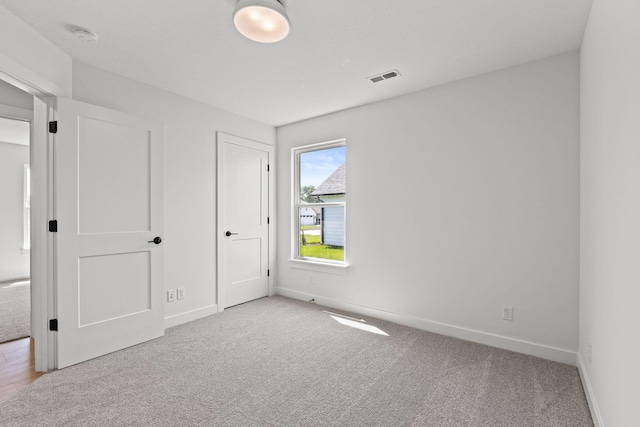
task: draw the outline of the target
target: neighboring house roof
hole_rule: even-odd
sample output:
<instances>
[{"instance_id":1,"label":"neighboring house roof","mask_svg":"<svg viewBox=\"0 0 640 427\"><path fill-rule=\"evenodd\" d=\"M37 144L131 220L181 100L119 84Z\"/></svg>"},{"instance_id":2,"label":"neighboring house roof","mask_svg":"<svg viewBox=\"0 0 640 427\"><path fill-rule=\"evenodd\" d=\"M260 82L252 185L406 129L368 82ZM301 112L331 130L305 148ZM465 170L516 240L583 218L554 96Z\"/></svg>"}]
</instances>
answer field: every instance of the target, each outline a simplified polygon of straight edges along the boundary
<instances>
[{"instance_id":1,"label":"neighboring house roof","mask_svg":"<svg viewBox=\"0 0 640 427\"><path fill-rule=\"evenodd\" d=\"M345 179L345 163L344 163L334 171L311 195L314 196L346 194Z\"/></svg>"}]
</instances>

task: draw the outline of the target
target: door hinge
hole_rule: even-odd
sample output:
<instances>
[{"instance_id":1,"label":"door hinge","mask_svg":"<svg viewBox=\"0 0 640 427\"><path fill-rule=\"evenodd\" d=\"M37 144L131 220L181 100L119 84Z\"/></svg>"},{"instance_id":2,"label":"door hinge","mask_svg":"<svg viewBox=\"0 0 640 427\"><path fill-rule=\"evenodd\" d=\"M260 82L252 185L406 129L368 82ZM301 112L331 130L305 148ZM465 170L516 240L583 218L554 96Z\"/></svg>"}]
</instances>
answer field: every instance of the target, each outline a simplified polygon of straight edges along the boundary
<instances>
[{"instance_id":1,"label":"door hinge","mask_svg":"<svg viewBox=\"0 0 640 427\"><path fill-rule=\"evenodd\" d=\"M50 220L48 224L48 228L49 232L56 232L58 231L57 226L57 220Z\"/></svg>"},{"instance_id":2,"label":"door hinge","mask_svg":"<svg viewBox=\"0 0 640 427\"><path fill-rule=\"evenodd\" d=\"M58 122L56 121L50 121L49 124L49 133L53 133L53 134L57 133L57 126Z\"/></svg>"},{"instance_id":3,"label":"door hinge","mask_svg":"<svg viewBox=\"0 0 640 427\"><path fill-rule=\"evenodd\" d=\"M58 320L56 319L50 319L49 322L49 330L52 331L58 331Z\"/></svg>"},{"instance_id":4,"label":"door hinge","mask_svg":"<svg viewBox=\"0 0 640 427\"><path fill-rule=\"evenodd\" d=\"M268 216L267 220L267 224L271 223L270 222L270 218Z\"/></svg>"},{"instance_id":5,"label":"door hinge","mask_svg":"<svg viewBox=\"0 0 640 427\"><path fill-rule=\"evenodd\" d=\"M270 271L268 268L267 276L269 277L270 275Z\"/></svg>"},{"instance_id":6,"label":"door hinge","mask_svg":"<svg viewBox=\"0 0 640 427\"><path fill-rule=\"evenodd\" d=\"M267 169L268 173L270 170L270 166L271 165L267 164Z\"/></svg>"}]
</instances>

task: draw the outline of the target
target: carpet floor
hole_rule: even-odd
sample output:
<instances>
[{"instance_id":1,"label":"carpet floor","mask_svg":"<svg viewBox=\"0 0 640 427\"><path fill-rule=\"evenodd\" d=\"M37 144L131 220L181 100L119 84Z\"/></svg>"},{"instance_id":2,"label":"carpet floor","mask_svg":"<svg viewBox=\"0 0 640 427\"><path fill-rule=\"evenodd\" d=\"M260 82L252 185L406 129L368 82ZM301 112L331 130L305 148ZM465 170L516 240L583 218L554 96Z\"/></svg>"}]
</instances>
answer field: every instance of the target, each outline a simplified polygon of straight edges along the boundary
<instances>
[{"instance_id":1,"label":"carpet floor","mask_svg":"<svg viewBox=\"0 0 640 427\"><path fill-rule=\"evenodd\" d=\"M0 424L6 426L393 426L593 426L577 370L570 366L368 318L358 321L328 314L320 306L280 297L270 297L227 309L223 313L169 329L164 337L43 376L0 406Z\"/></svg>"},{"instance_id":2,"label":"carpet floor","mask_svg":"<svg viewBox=\"0 0 640 427\"><path fill-rule=\"evenodd\" d=\"M18 281L4 282L0 283L0 343L14 340L30 336L30 287L28 279Z\"/></svg>"}]
</instances>

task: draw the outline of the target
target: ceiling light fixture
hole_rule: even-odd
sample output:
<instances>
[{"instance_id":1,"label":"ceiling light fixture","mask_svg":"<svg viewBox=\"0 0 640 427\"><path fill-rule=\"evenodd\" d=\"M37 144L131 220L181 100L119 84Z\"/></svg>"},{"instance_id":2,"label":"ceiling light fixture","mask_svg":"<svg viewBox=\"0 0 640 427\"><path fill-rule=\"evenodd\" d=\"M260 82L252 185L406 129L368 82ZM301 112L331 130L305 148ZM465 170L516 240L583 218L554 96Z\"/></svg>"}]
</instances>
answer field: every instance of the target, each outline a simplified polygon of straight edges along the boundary
<instances>
[{"instance_id":1,"label":"ceiling light fixture","mask_svg":"<svg viewBox=\"0 0 640 427\"><path fill-rule=\"evenodd\" d=\"M280 0L239 0L235 9L233 17L235 27L242 35L254 41L264 43L270 43L277 42L283 39L288 35L290 28L290 22L284 6Z\"/></svg>"}]
</instances>

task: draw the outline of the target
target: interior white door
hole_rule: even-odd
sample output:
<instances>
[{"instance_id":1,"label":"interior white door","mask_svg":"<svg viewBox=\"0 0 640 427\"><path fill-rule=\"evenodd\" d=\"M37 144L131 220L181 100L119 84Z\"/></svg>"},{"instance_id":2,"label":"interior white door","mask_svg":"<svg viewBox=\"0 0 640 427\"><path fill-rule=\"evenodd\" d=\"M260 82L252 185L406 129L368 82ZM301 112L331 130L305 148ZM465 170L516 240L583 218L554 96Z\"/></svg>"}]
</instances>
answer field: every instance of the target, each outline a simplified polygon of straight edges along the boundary
<instances>
[{"instance_id":1,"label":"interior white door","mask_svg":"<svg viewBox=\"0 0 640 427\"><path fill-rule=\"evenodd\" d=\"M162 124L97 106L59 98L57 104L57 132L54 137L54 208L57 230L54 236L57 320L57 367L61 368L164 335L163 264L163 243L153 238L163 238Z\"/></svg>"},{"instance_id":2,"label":"interior white door","mask_svg":"<svg viewBox=\"0 0 640 427\"><path fill-rule=\"evenodd\" d=\"M218 306L222 309L269 295L269 252L269 157L272 147L265 144L234 136L218 133L218 243L219 270Z\"/></svg>"}]
</instances>

